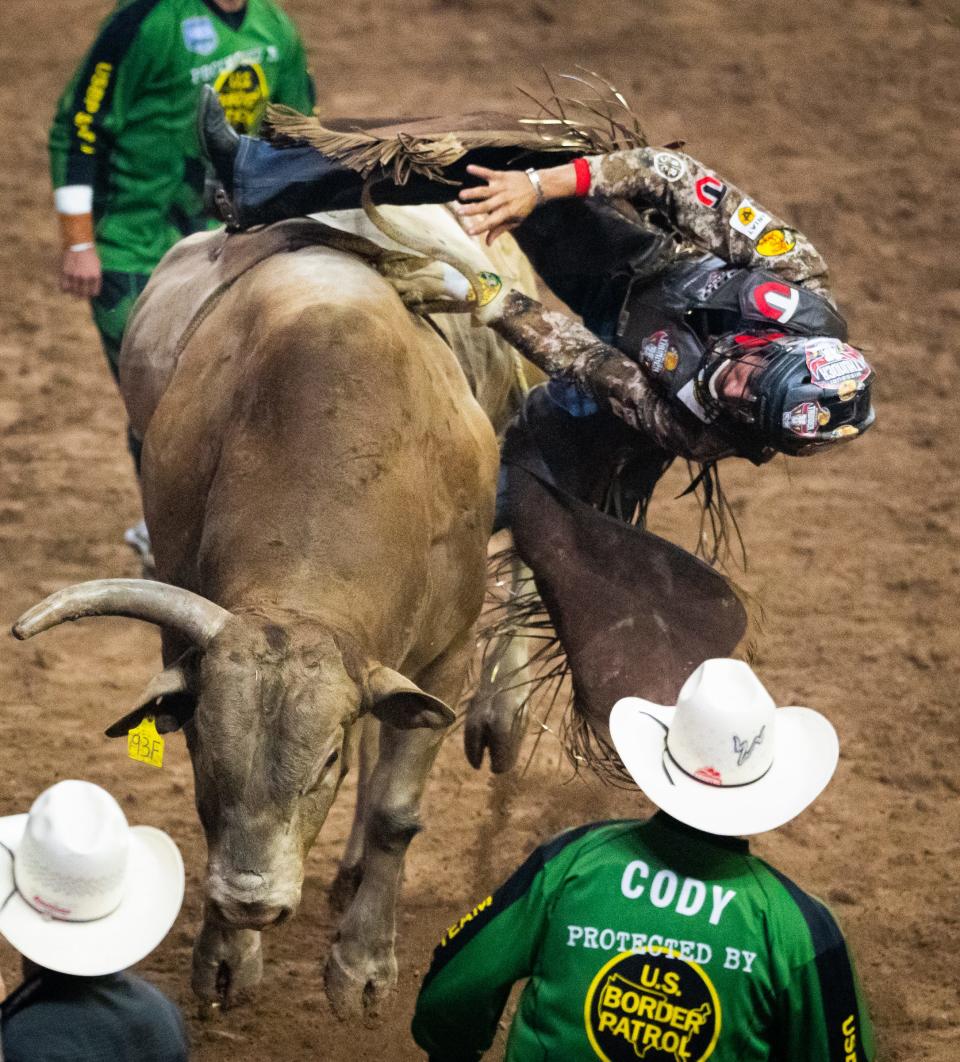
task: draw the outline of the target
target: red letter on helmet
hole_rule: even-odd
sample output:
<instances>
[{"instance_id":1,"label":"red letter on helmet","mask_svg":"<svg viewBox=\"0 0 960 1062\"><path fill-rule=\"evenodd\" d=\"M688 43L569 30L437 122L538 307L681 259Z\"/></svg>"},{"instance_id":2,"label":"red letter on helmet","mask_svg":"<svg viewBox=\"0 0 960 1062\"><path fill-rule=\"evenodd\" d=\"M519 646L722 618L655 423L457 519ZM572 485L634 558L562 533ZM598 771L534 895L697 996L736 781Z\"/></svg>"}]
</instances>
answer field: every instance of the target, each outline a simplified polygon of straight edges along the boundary
<instances>
[{"instance_id":1,"label":"red letter on helmet","mask_svg":"<svg viewBox=\"0 0 960 1062\"><path fill-rule=\"evenodd\" d=\"M767 282L757 286L753 292L753 296L757 310L765 316L782 324L789 322L796 311L799 304L799 291L785 284L776 282Z\"/></svg>"}]
</instances>

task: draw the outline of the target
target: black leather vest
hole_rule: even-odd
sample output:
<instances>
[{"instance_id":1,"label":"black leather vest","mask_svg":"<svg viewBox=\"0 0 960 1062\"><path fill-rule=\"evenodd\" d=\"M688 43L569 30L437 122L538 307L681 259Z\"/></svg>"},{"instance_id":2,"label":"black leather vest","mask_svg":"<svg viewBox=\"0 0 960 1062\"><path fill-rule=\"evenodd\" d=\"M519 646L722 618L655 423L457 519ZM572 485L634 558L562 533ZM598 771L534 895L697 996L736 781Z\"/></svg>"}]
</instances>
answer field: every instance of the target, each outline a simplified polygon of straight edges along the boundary
<instances>
[{"instance_id":1,"label":"black leather vest","mask_svg":"<svg viewBox=\"0 0 960 1062\"><path fill-rule=\"evenodd\" d=\"M630 285L621 309L615 343L621 351L645 366L671 396L677 396L694 378L714 337L732 332L770 329L791 334L829 336L846 340L848 326L840 314L823 297L768 272L728 266L713 255L677 263L652 280L639 279Z\"/></svg>"}]
</instances>

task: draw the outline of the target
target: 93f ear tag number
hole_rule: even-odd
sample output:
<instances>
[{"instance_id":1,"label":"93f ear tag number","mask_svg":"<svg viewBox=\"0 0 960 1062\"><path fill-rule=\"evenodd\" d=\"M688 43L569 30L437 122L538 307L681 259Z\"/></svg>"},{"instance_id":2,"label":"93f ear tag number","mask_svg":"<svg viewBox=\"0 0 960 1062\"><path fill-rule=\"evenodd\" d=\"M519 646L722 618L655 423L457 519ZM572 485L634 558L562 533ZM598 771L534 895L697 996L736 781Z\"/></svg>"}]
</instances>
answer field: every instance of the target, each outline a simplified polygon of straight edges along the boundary
<instances>
[{"instance_id":1,"label":"93f ear tag number","mask_svg":"<svg viewBox=\"0 0 960 1062\"><path fill-rule=\"evenodd\" d=\"M128 731L128 756L132 759L161 769L163 762L164 739L157 730L154 717L145 717L138 726Z\"/></svg>"}]
</instances>

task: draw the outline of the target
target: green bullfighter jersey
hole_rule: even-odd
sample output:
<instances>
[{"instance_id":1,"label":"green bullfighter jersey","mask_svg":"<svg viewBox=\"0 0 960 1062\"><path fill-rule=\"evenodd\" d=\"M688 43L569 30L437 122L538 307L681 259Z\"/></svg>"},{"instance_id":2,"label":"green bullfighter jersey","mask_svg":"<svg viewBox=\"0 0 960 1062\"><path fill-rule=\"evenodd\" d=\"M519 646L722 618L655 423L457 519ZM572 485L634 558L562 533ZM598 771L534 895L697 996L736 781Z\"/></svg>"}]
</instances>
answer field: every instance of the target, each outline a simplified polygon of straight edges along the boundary
<instances>
[{"instance_id":1,"label":"green bullfighter jersey","mask_svg":"<svg viewBox=\"0 0 960 1062\"><path fill-rule=\"evenodd\" d=\"M257 130L268 100L309 112L314 100L302 42L290 19L270 0L249 0L240 20L201 0L134 0L120 4L106 22L59 102L49 138L53 186L92 185L97 245L104 269L148 274L168 249L185 234L207 226L202 214L203 171L195 129L195 117L201 85L213 84L232 124L242 133Z\"/></svg>"},{"instance_id":2,"label":"green bullfighter jersey","mask_svg":"<svg viewBox=\"0 0 960 1062\"><path fill-rule=\"evenodd\" d=\"M661 813L647 822L629 821L587 826L570 831L538 849L504 885L446 931L424 981L413 1022L413 1037L435 1062L475 1061L490 1045L513 982L526 978L505 1054L508 1062L605 1059L609 1062L760 1062L866 1062L874 1057L873 1032L844 939L828 909L749 851L746 842L709 836L687 828Z\"/></svg>"}]
</instances>

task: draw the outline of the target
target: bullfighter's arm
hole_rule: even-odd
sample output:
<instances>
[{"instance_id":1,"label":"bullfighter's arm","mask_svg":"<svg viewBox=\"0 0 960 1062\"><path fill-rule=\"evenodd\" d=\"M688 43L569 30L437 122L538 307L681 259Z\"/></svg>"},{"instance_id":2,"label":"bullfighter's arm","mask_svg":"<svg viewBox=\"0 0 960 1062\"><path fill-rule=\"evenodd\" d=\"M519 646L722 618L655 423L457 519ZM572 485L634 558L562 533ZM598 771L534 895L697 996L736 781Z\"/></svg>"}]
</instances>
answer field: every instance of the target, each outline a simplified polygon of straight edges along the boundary
<instances>
[{"instance_id":1,"label":"bullfighter's arm","mask_svg":"<svg viewBox=\"0 0 960 1062\"><path fill-rule=\"evenodd\" d=\"M872 1024L852 956L840 929L828 908L813 898L797 892L792 897L801 899L796 911L802 911L806 925L777 927L775 931L781 943L777 956L783 967L774 1003L771 1026L772 1057L788 1062L813 1062L832 1057L843 1058L852 1062L872 1062L877 1056Z\"/></svg>"},{"instance_id":2,"label":"bullfighter's arm","mask_svg":"<svg viewBox=\"0 0 960 1062\"><path fill-rule=\"evenodd\" d=\"M664 450L690 460L704 462L732 455L736 452L729 440L710 425L702 422L691 412L661 395L639 365L599 339L581 324L565 314L547 309L534 300L513 289L502 297L485 317L482 309L478 315L522 354L552 377L571 384L602 404L608 404L614 413L634 428L645 433Z\"/></svg>"},{"instance_id":3,"label":"bullfighter's arm","mask_svg":"<svg viewBox=\"0 0 960 1062\"><path fill-rule=\"evenodd\" d=\"M434 1062L464 1062L480 1058L492 1044L500 1017L514 983L533 974L551 906L551 901L580 848L578 844L591 827L581 827L565 833L537 849L501 887L448 928L437 947L418 997L412 1025L413 1038Z\"/></svg>"}]
</instances>

